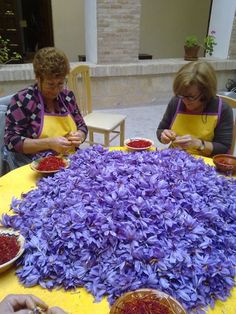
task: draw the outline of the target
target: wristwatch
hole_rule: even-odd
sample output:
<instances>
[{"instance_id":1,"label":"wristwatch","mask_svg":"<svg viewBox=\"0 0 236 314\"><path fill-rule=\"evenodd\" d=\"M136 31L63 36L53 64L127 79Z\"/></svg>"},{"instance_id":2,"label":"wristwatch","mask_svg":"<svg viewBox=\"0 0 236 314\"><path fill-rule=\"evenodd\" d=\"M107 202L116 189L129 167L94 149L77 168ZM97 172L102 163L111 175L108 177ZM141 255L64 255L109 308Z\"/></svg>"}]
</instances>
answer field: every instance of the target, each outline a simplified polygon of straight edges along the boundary
<instances>
[{"instance_id":1,"label":"wristwatch","mask_svg":"<svg viewBox=\"0 0 236 314\"><path fill-rule=\"evenodd\" d=\"M198 148L197 150L202 152L203 151L205 150L205 143L201 138L201 144Z\"/></svg>"}]
</instances>

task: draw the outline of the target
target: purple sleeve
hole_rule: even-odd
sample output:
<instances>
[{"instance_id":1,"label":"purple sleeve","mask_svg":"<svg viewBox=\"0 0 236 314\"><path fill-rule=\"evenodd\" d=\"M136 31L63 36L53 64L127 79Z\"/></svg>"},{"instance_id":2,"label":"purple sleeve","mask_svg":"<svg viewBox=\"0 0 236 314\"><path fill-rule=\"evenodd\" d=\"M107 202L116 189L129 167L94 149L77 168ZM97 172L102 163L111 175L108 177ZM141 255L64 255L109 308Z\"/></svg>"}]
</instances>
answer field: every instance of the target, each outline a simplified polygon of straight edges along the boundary
<instances>
[{"instance_id":1,"label":"purple sleeve","mask_svg":"<svg viewBox=\"0 0 236 314\"><path fill-rule=\"evenodd\" d=\"M214 137L212 142L213 146L212 156L216 155L217 154L221 154L228 153L232 143L233 129L233 111L231 107L225 103L223 101L221 116L220 114L220 119L218 124L214 131Z\"/></svg>"},{"instance_id":2,"label":"purple sleeve","mask_svg":"<svg viewBox=\"0 0 236 314\"><path fill-rule=\"evenodd\" d=\"M6 124L5 129L4 142L8 149L8 150L23 153L23 143L26 138L37 138L37 132L39 128L41 119L40 116L41 109L35 96L34 91L34 87L30 87L14 95L8 108L6 114Z\"/></svg>"},{"instance_id":3,"label":"purple sleeve","mask_svg":"<svg viewBox=\"0 0 236 314\"><path fill-rule=\"evenodd\" d=\"M27 127L27 115L24 109L21 101L19 100L18 95L13 96L13 97L6 113L6 122L4 140L5 144L10 151L22 152L23 144L24 138L25 140L26 135L25 131Z\"/></svg>"}]
</instances>

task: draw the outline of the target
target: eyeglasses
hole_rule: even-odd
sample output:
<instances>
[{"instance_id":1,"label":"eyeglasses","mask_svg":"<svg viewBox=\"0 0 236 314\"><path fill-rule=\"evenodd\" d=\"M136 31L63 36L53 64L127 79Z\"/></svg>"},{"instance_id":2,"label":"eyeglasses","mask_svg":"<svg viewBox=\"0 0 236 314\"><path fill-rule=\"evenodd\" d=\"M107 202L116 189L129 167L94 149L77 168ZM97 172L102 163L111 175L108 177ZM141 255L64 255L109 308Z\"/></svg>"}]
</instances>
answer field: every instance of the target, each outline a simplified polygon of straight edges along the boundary
<instances>
[{"instance_id":1,"label":"eyeglasses","mask_svg":"<svg viewBox=\"0 0 236 314\"><path fill-rule=\"evenodd\" d=\"M52 82L51 80L51 82L46 80L43 81L44 87L47 89L60 89L60 90L64 88L65 87L67 83L67 79L65 79L60 81L56 84Z\"/></svg>"},{"instance_id":2,"label":"eyeglasses","mask_svg":"<svg viewBox=\"0 0 236 314\"><path fill-rule=\"evenodd\" d=\"M191 102L193 102L199 99L202 94L200 93L199 95L195 96L183 96L179 95L177 96L181 99L186 99Z\"/></svg>"}]
</instances>

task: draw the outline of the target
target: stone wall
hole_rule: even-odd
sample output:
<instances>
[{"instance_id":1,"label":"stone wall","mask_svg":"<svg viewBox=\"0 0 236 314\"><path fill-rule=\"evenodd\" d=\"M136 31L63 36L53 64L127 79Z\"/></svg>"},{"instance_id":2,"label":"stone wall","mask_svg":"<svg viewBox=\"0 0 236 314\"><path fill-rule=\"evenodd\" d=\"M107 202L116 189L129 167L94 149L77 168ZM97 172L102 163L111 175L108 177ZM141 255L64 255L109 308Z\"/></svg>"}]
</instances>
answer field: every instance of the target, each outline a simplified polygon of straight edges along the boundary
<instances>
[{"instance_id":1,"label":"stone wall","mask_svg":"<svg viewBox=\"0 0 236 314\"><path fill-rule=\"evenodd\" d=\"M140 0L97 0L97 62L98 64L111 63L119 63L134 62L138 60L139 46L139 29L141 9L141 5Z\"/></svg>"},{"instance_id":2,"label":"stone wall","mask_svg":"<svg viewBox=\"0 0 236 314\"><path fill-rule=\"evenodd\" d=\"M134 106L138 107L148 103L165 104L173 94L172 91L172 85L174 77L180 67L188 62L181 59L162 59L158 60L144 60L134 63L98 65L86 63L90 66L92 89L92 101L94 109L113 108L118 108ZM34 76L32 64L20 64L18 65L7 65L0 67L0 95L4 96L15 92L34 82ZM236 59L230 59L226 60L210 58L208 60L216 70L218 81L218 91L225 90L225 84L228 78L236 80ZM71 63L71 67L75 66L80 63Z\"/></svg>"}]
</instances>

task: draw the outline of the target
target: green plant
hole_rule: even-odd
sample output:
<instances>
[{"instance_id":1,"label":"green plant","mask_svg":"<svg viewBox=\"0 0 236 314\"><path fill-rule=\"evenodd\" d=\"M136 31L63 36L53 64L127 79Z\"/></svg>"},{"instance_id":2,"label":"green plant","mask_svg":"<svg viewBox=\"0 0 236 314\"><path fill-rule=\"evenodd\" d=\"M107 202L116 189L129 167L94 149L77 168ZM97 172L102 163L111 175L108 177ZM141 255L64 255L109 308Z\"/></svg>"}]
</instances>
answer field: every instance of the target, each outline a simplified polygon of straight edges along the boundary
<instances>
[{"instance_id":1,"label":"green plant","mask_svg":"<svg viewBox=\"0 0 236 314\"><path fill-rule=\"evenodd\" d=\"M10 40L9 39L5 39L0 36L0 64L4 64L8 63L12 61L17 61L21 59L22 58L20 54L16 52L12 52L10 48L9 47Z\"/></svg>"},{"instance_id":2,"label":"green plant","mask_svg":"<svg viewBox=\"0 0 236 314\"><path fill-rule=\"evenodd\" d=\"M210 35L206 36L204 40L204 45L205 53L207 53L211 56L212 55L214 50L214 46L218 44L216 42L215 31L211 31Z\"/></svg>"},{"instance_id":3,"label":"green plant","mask_svg":"<svg viewBox=\"0 0 236 314\"><path fill-rule=\"evenodd\" d=\"M185 39L185 43L184 43L186 47L191 48L197 46L199 46L200 45L196 36L194 35L190 35L189 37L188 35Z\"/></svg>"},{"instance_id":4,"label":"green plant","mask_svg":"<svg viewBox=\"0 0 236 314\"><path fill-rule=\"evenodd\" d=\"M194 35L187 36L185 39L184 45L187 47L191 48L192 47L198 46L202 47L205 51L206 54L207 52L210 56L212 55L214 50L214 46L218 44L216 42L215 31L211 31L211 33L205 37L202 45L198 40L198 38Z\"/></svg>"}]
</instances>

